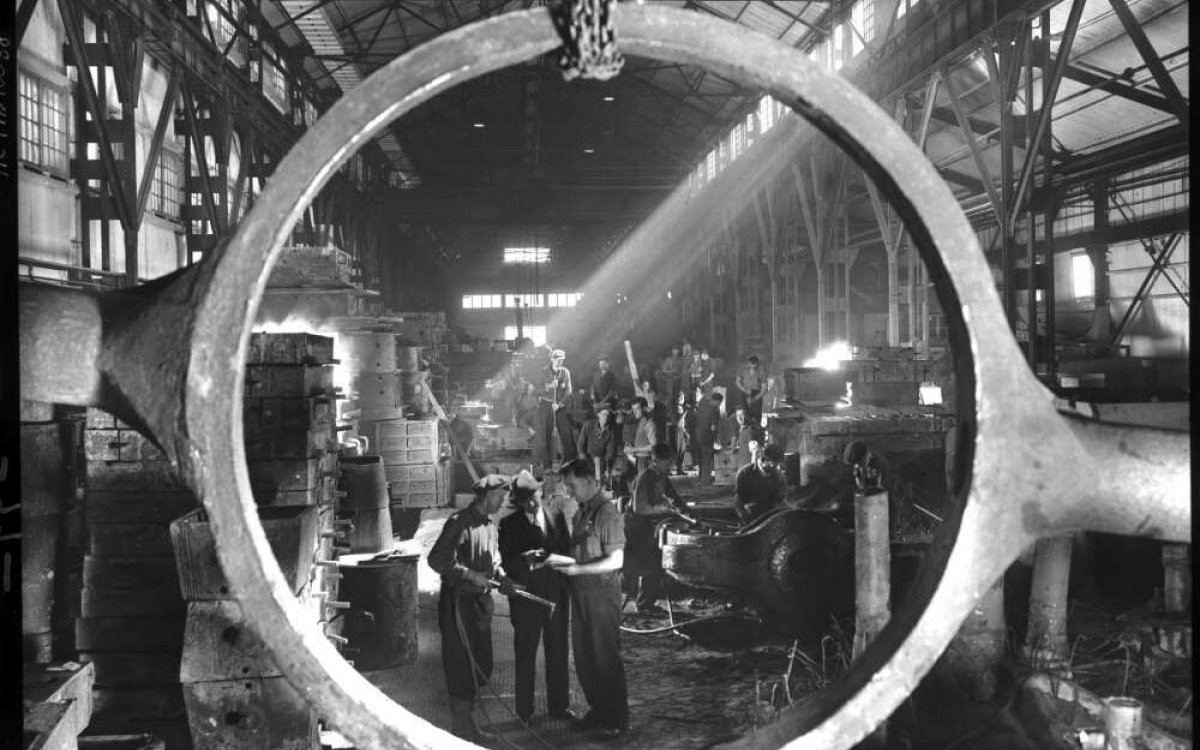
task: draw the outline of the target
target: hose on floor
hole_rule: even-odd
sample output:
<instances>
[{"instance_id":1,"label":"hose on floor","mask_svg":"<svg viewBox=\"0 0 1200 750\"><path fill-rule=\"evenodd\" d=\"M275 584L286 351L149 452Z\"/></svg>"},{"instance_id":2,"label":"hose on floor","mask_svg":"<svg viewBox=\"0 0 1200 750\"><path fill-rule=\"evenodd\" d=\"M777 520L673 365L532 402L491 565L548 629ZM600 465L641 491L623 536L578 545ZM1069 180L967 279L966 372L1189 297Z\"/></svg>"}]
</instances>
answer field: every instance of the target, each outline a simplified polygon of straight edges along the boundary
<instances>
[{"instance_id":1,"label":"hose on floor","mask_svg":"<svg viewBox=\"0 0 1200 750\"><path fill-rule=\"evenodd\" d=\"M467 655L475 680L477 691L480 686L485 686L492 695L500 704L525 730L529 734L548 750L560 750L533 730L500 696L492 685L487 675L483 674L475 659L470 643L467 639L465 626L462 619L458 604L457 585L451 603L458 635ZM521 746L498 733L497 737L515 750L526 750ZM481 704L479 709L490 726L493 721Z\"/></svg>"}]
</instances>

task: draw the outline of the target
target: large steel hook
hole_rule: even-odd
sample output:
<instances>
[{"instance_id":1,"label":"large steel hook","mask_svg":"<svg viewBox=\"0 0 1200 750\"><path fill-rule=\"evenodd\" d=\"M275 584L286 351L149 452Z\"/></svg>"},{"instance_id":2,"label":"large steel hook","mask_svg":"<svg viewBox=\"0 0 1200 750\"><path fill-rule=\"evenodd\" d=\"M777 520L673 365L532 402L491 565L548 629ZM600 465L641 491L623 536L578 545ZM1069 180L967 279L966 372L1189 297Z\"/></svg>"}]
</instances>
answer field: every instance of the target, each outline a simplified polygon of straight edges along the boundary
<instances>
[{"instance_id":1,"label":"large steel hook","mask_svg":"<svg viewBox=\"0 0 1200 750\"><path fill-rule=\"evenodd\" d=\"M944 183L908 136L870 100L839 77L819 71L801 52L738 26L700 14L650 5L620 4L615 17L623 52L672 62L694 64L770 94L792 106L848 152L896 205L935 279L957 359L963 440L959 455L964 468L959 508L943 525L911 608L899 612L843 681L734 747L849 748L890 715L933 665L980 594L1036 539L1078 528L1190 541L1189 437L1185 434L1110 426L1061 415L1024 363L1003 316L996 289L973 232ZM256 516L242 448L241 389L250 328L272 264L290 227L336 169L390 121L456 84L553 50L561 43L546 8L500 16L449 32L391 62L335 104L288 154L228 246L195 268L128 293L95 296L31 287L22 290L22 385L25 398L102 406L143 430L161 445L210 513L222 565L251 622L286 675L336 727L363 749L471 747L395 704L348 665L310 621L285 584ZM86 346L52 351L73 335ZM79 375L50 375L69 364Z\"/></svg>"}]
</instances>

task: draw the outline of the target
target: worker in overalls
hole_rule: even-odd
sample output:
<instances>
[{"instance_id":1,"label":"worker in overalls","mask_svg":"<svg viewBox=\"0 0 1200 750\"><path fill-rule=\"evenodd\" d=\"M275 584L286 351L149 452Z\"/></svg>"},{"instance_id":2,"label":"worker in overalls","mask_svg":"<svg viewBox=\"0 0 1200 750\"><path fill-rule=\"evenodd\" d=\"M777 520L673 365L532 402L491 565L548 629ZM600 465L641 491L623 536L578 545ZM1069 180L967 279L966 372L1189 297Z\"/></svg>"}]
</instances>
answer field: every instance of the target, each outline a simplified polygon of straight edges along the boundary
<instances>
[{"instance_id":1,"label":"worker in overalls","mask_svg":"<svg viewBox=\"0 0 1200 750\"><path fill-rule=\"evenodd\" d=\"M473 503L448 518L428 557L428 565L442 577L438 605L438 622L442 646L442 662L446 677L452 720L452 732L459 737L478 743L496 739L495 735L480 728L471 714L480 689L490 678L493 665L491 626L494 605L490 592L493 580L501 582L501 593L507 593L508 583L503 569L499 550L497 525L490 520L505 500L509 486L509 478L501 475L487 475L475 483Z\"/></svg>"}]
</instances>

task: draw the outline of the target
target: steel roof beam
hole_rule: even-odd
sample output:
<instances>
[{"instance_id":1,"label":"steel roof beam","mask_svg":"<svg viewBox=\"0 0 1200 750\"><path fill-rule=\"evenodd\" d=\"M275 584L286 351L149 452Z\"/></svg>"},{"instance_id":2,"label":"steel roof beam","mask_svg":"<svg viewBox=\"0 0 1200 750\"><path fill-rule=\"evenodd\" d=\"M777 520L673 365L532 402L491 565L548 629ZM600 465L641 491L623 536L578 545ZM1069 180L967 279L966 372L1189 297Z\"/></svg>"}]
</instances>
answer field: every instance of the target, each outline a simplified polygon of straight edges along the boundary
<instances>
[{"instance_id":1,"label":"steel roof beam","mask_svg":"<svg viewBox=\"0 0 1200 750\"><path fill-rule=\"evenodd\" d=\"M1084 69L1076 65L1067 64L1064 77L1087 86L1168 114L1175 114L1176 110L1167 99L1144 90L1133 84L1123 82L1125 74L1108 73L1101 75Z\"/></svg>"},{"instance_id":2,"label":"steel roof beam","mask_svg":"<svg viewBox=\"0 0 1200 750\"><path fill-rule=\"evenodd\" d=\"M1124 0L1108 0L1110 4L1142 58L1150 70L1155 81L1164 94L1172 109L1184 127L1188 129L1190 122L1190 106L1164 65L1161 58L1146 35L1144 30L1133 15Z\"/></svg>"}]
</instances>

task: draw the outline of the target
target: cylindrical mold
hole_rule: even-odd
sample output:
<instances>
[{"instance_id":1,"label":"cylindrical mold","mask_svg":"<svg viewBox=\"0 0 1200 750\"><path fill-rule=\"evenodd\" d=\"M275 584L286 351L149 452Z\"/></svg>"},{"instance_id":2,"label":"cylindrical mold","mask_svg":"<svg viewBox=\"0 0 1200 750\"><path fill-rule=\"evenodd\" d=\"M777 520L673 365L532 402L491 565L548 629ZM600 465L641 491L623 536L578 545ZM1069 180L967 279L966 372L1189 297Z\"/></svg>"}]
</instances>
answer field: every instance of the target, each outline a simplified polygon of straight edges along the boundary
<instances>
[{"instance_id":1,"label":"cylindrical mold","mask_svg":"<svg viewBox=\"0 0 1200 750\"><path fill-rule=\"evenodd\" d=\"M397 369L396 339L394 334L354 333L339 333L341 356L352 370L366 372L391 372Z\"/></svg>"},{"instance_id":2,"label":"cylindrical mold","mask_svg":"<svg viewBox=\"0 0 1200 750\"><path fill-rule=\"evenodd\" d=\"M347 494L340 509L350 511L387 509L389 499L384 463L379 455L350 456L339 459L339 463L343 477L343 487Z\"/></svg>"},{"instance_id":3,"label":"cylindrical mold","mask_svg":"<svg viewBox=\"0 0 1200 750\"><path fill-rule=\"evenodd\" d=\"M1190 546L1183 544L1164 544L1162 551L1162 560L1164 571L1164 614L1168 616L1184 616L1190 613L1192 581L1190 565Z\"/></svg>"},{"instance_id":4,"label":"cylindrical mold","mask_svg":"<svg viewBox=\"0 0 1200 750\"><path fill-rule=\"evenodd\" d=\"M349 536L350 553L373 552L378 552L392 547L393 539L393 532L389 507L385 507L378 509L362 509L355 511L352 518L353 526Z\"/></svg>"},{"instance_id":5,"label":"cylindrical mold","mask_svg":"<svg viewBox=\"0 0 1200 750\"><path fill-rule=\"evenodd\" d=\"M1029 609L1029 619L1023 655L1028 662L1036 667L1052 670L1065 668L1068 654L1067 620L1068 614L1068 590L1072 544L1071 535L1040 539L1036 545Z\"/></svg>"},{"instance_id":6,"label":"cylindrical mold","mask_svg":"<svg viewBox=\"0 0 1200 750\"><path fill-rule=\"evenodd\" d=\"M1142 733L1143 704L1139 700L1126 697L1110 697L1105 700L1103 714L1107 737L1105 750L1136 750L1141 747L1138 741Z\"/></svg>"},{"instance_id":7,"label":"cylindrical mold","mask_svg":"<svg viewBox=\"0 0 1200 750\"><path fill-rule=\"evenodd\" d=\"M855 495L856 626L853 651L856 658L885 626L890 616L890 553L888 493L883 490L865 493L860 492Z\"/></svg>"},{"instance_id":8,"label":"cylindrical mold","mask_svg":"<svg viewBox=\"0 0 1200 750\"><path fill-rule=\"evenodd\" d=\"M342 575L338 596L352 605L346 616L343 636L349 640L344 653L360 671L378 670L415 662L418 649L417 564L419 555L409 555L355 565L338 565Z\"/></svg>"},{"instance_id":9,"label":"cylindrical mold","mask_svg":"<svg viewBox=\"0 0 1200 750\"><path fill-rule=\"evenodd\" d=\"M416 371L420 370L420 347L416 346L398 346L396 349L396 369L403 371Z\"/></svg>"}]
</instances>

